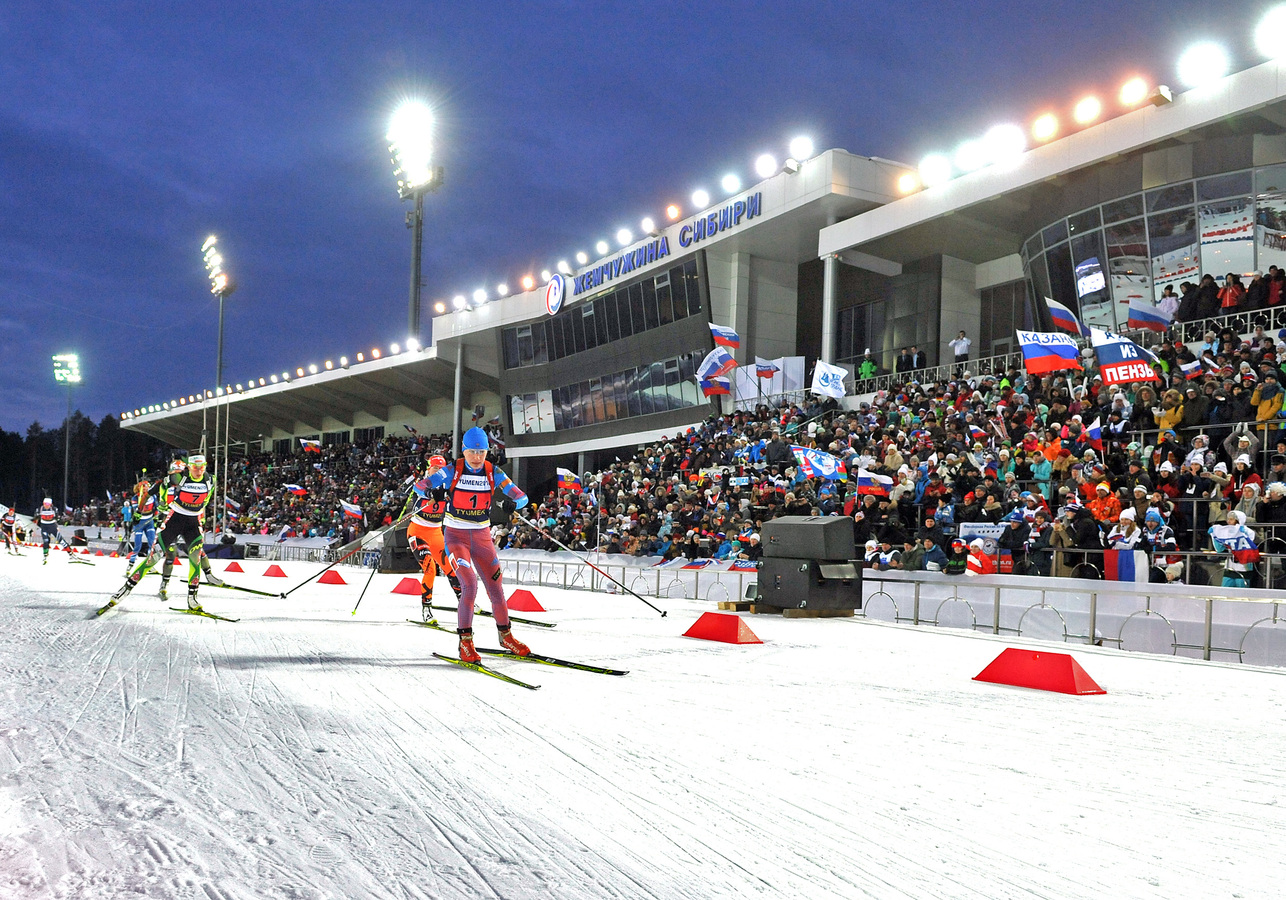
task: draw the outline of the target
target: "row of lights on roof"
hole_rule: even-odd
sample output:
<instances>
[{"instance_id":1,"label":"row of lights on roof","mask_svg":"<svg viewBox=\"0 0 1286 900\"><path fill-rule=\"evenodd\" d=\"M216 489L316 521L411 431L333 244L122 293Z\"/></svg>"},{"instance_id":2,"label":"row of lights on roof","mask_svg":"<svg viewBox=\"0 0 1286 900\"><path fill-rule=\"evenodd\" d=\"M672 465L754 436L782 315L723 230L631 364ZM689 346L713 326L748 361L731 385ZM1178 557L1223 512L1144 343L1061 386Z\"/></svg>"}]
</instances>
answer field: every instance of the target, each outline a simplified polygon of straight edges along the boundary
<instances>
[{"instance_id":1,"label":"row of lights on roof","mask_svg":"<svg viewBox=\"0 0 1286 900\"><path fill-rule=\"evenodd\" d=\"M297 368L293 376L289 371L283 371L279 376L275 374L266 377L254 378L245 383L239 383L205 391L204 397L194 394L175 400L123 412L122 419L180 408L190 403L198 403L205 399L213 399L280 383L289 383L292 379L318 374L321 370L332 371L337 367L347 370L352 364L347 356L341 356L338 361L328 360L320 367L316 364ZM397 343L390 344L389 355L396 355L402 352L413 352L422 348L417 339L409 337L404 346ZM373 348L368 355L362 352L357 353L353 362L360 363L381 359L383 354L379 348Z\"/></svg>"},{"instance_id":2,"label":"row of lights on roof","mask_svg":"<svg viewBox=\"0 0 1286 900\"><path fill-rule=\"evenodd\" d=\"M921 161L916 172L908 172L899 177L898 188L901 193L907 194L943 183L954 177L986 167L1012 161L1028 148L1027 134L1017 124L996 125L981 138L964 141L953 155L932 152ZM1188 88L1200 88L1228 75L1231 63L1227 51L1216 43L1203 41L1189 47L1177 60L1176 71L1180 84ZM1271 9L1261 20L1255 35L1256 48L1264 56L1273 60L1286 57L1286 44L1280 37L1286 30L1286 3ZM1135 108L1147 101L1159 106L1173 101L1170 89L1163 84L1152 88L1143 77L1132 77L1123 84L1118 95L1119 106L1124 110ZM1100 120L1104 111L1104 103L1097 95L1088 95L1079 100L1071 110L1071 119L1075 126L1087 127ZM1034 119L1030 127L1030 138L1037 143L1045 143L1055 138L1063 128L1057 113L1045 112Z\"/></svg>"},{"instance_id":3,"label":"row of lights on roof","mask_svg":"<svg viewBox=\"0 0 1286 900\"><path fill-rule=\"evenodd\" d=\"M799 171L803 164L814 155L815 149L812 139L806 136L799 136L790 141L788 147L789 156L780 164L772 153L763 153L754 160L754 173L761 179L766 179L782 171L793 174ZM457 293L450 302L450 308L461 310L482 305L491 298L486 289L478 288L469 296ZM597 241L594 247L597 257L592 257L588 251L577 252L574 257L576 265L585 266L594 258L602 258L611 252L612 246L607 239ZM736 193L743 188L741 177L735 173L727 173L719 182L725 197ZM711 193L701 187L691 194L692 212L697 212L708 207L712 201ZM547 269L540 272L541 283L548 282L556 271L565 275L571 274L574 268L568 259L558 260L553 270ZM662 229L652 217L644 217L640 223L640 235L657 236ZM631 229L622 227L614 235L619 249L628 246L636 239ZM676 221L684 212L677 203L669 203L664 211L668 222ZM518 281L523 291L532 291L537 283L534 274L527 274ZM496 297L505 297L511 292L507 282L496 285L495 291ZM438 315L448 311L447 301L436 301L433 308Z\"/></svg>"}]
</instances>

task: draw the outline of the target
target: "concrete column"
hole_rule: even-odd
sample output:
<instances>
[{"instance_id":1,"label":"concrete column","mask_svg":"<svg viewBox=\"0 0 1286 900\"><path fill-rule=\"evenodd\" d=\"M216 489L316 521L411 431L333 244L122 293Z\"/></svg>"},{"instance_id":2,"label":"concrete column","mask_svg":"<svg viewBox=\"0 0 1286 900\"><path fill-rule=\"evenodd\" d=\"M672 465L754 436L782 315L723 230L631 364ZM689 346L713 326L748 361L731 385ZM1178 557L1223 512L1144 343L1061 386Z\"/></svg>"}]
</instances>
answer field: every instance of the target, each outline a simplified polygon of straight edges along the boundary
<instances>
[{"instance_id":1,"label":"concrete column","mask_svg":"<svg viewBox=\"0 0 1286 900\"><path fill-rule=\"evenodd\" d=\"M821 345L819 357L822 361L833 364L835 360L837 328L836 298L838 273L838 258L832 254L824 259L824 274L822 300L822 330Z\"/></svg>"},{"instance_id":2,"label":"concrete column","mask_svg":"<svg viewBox=\"0 0 1286 900\"><path fill-rule=\"evenodd\" d=\"M751 290L751 254L738 251L731 254L729 273L729 324L741 338L741 346L731 352L740 366L753 362L754 348L754 336L751 332L750 320ZM735 409L736 380L733 376L733 394L723 397L722 409L727 414Z\"/></svg>"},{"instance_id":3,"label":"concrete column","mask_svg":"<svg viewBox=\"0 0 1286 900\"><path fill-rule=\"evenodd\" d=\"M588 454L584 451L578 452L577 470L576 474L583 477L588 470Z\"/></svg>"},{"instance_id":4,"label":"concrete column","mask_svg":"<svg viewBox=\"0 0 1286 900\"><path fill-rule=\"evenodd\" d=\"M464 366L464 346L462 340L457 345L457 356L455 372L453 399L452 428L452 450L455 458L459 458L461 454L462 394L462 386Z\"/></svg>"}]
</instances>

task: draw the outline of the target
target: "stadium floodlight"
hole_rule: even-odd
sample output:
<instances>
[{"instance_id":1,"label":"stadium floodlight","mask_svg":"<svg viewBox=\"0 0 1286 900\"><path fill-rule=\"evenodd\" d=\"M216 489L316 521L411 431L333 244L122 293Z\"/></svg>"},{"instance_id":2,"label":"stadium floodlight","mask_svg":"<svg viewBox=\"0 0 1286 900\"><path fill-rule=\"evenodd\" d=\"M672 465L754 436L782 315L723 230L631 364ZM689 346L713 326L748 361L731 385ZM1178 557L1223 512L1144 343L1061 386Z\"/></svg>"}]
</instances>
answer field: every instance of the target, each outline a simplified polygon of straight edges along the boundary
<instances>
[{"instance_id":1,"label":"stadium floodlight","mask_svg":"<svg viewBox=\"0 0 1286 900\"><path fill-rule=\"evenodd\" d=\"M1045 113L1035 119L1031 129L1033 137L1036 141L1043 142L1050 140L1057 134L1059 125L1057 117L1051 113Z\"/></svg>"},{"instance_id":2,"label":"stadium floodlight","mask_svg":"<svg viewBox=\"0 0 1286 900\"><path fill-rule=\"evenodd\" d=\"M585 265L589 262L589 257L587 253L583 251L578 251L575 257L578 265Z\"/></svg>"},{"instance_id":3,"label":"stadium floodlight","mask_svg":"<svg viewBox=\"0 0 1286 900\"><path fill-rule=\"evenodd\" d=\"M296 377L303 377L305 374L304 368L300 367L296 371Z\"/></svg>"},{"instance_id":4,"label":"stadium floodlight","mask_svg":"<svg viewBox=\"0 0 1286 900\"><path fill-rule=\"evenodd\" d=\"M278 375L274 374L270 376L270 381L273 385L274 384L278 383Z\"/></svg>"},{"instance_id":5,"label":"stadium floodlight","mask_svg":"<svg viewBox=\"0 0 1286 900\"><path fill-rule=\"evenodd\" d=\"M534 288L535 280L532 275L524 275L521 280L521 284L524 291L530 291Z\"/></svg>"},{"instance_id":6,"label":"stadium floodlight","mask_svg":"<svg viewBox=\"0 0 1286 900\"><path fill-rule=\"evenodd\" d=\"M317 374L318 370L317 366L314 364L310 364L308 367L309 374Z\"/></svg>"},{"instance_id":7,"label":"stadium floodlight","mask_svg":"<svg viewBox=\"0 0 1286 900\"><path fill-rule=\"evenodd\" d=\"M1254 38L1256 48L1261 55L1270 59L1279 59L1286 55L1286 48L1283 44L1282 36L1286 31L1286 3L1272 8L1262 16L1256 28Z\"/></svg>"},{"instance_id":8,"label":"stadium floodlight","mask_svg":"<svg viewBox=\"0 0 1286 900\"><path fill-rule=\"evenodd\" d=\"M372 359L379 359L381 356L381 351L377 348L372 348L371 355Z\"/></svg>"},{"instance_id":9,"label":"stadium floodlight","mask_svg":"<svg viewBox=\"0 0 1286 900\"><path fill-rule=\"evenodd\" d=\"M992 127L985 134L982 140L989 163L1000 164L1013 161L1026 150L1026 139L1023 131L1019 126L1011 124L1001 124Z\"/></svg>"},{"instance_id":10,"label":"stadium floodlight","mask_svg":"<svg viewBox=\"0 0 1286 900\"><path fill-rule=\"evenodd\" d=\"M405 343L405 347L408 352L414 352L421 348L419 342L415 337L408 337Z\"/></svg>"},{"instance_id":11,"label":"stadium floodlight","mask_svg":"<svg viewBox=\"0 0 1286 900\"><path fill-rule=\"evenodd\" d=\"M609 252L610 246L607 241L601 240L596 243L595 248L596 251L600 256L605 255Z\"/></svg>"},{"instance_id":12,"label":"stadium floodlight","mask_svg":"<svg viewBox=\"0 0 1286 900\"><path fill-rule=\"evenodd\" d=\"M920 181L917 175L908 172L901 175L898 180L897 185L899 191L904 194L908 194L917 191L920 187Z\"/></svg>"},{"instance_id":13,"label":"stadium floodlight","mask_svg":"<svg viewBox=\"0 0 1286 900\"><path fill-rule=\"evenodd\" d=\"M324 364L324 368L329 371L334 369L333 361L327 359ZM240 387L238 385L238 390Z\"/></svg>"},{"instance_id":14,"label":"stadium floodlight","mask_svg":"<svg viewBox=\"0 0 1286 900\"><path fill-rule=\"evenodd\" d=\"M365 358L364 353L358 352L356 355L357 362L364 362Z\"/></svg>"},{"instance_id":15,"label":"stadium floodlight","mask_svg":"<svg viewBox=\"0 0 1286 900\"><path fill-rule=\"evenodd\" d=\"M642 231L647 234L654 235L659 233L654 220L650 217L644 217L641 221L640 226Z\"/></svg>"},{"instance_id":16,"label":"stadium floodlight","mask_svg":"<svg viewBox=\"0 0 1286 900\"><path fill-rule=\"evenodd\" d=\"M78 355L73 353L53 355L54 373L56 383L68 385L67 417L64 423L65 441L63 491L62 497L65 508L70 506L68 495L69 456L72 404L72 387L82 381Z\"/></svg>"},{"instance_id":17,"label":"stadium floodlight","mask_svg":"<svg viewBox=\"0 0 1286 900\"><path fill-rule=\"evenodd\" d=\"M453 297L452 302L454 308L458 310L464 308L467 303L467 298L461 294Z\"/></svg>"},{"instance_id":18,"label":"stadium floodlight","mask_svg":"<svg viewBox=\"0 0 1286 900\"><path fill-rule=\"evenodd\" d=\"M472 299L475 305L480 305L486 302L488 298L487 292L481 288L477 288L472 295Z\"/></svg>"},{"instance_id":19,"label":"stadium floodlight","mask_svg":"<svg viewBox=\"0 0 1286 900\"><path fill-rule=\"evenodd\" d=\"M1125 82L1120 89L1119 100L1123 106L1132 107L1141 103L1147 98L1149 91L1149 86L1147 81L1140 77L1133 77Z\"/></svg>"},{"instance_id":20,"label":"stadium floodlight","mask_svg":"<svg viewBox=\"0 0 1286 900\"><path fill-rule=\"evenodd\" d=\"M1177 73L1181 83L1190 88L1195 88L1207 85L1222 78L1228 73L1230 64L1228 55L1225 49L1214 42L1202 41L1191 46L1180 55L1177 64Z\"/></svg>"},{"instance_id":21,"label":"stadium floodlight","mask_svg":"<svg viewBox=\"0 0 1286 900\"><path fill-rule=\"evenodd\" d=\"M1078 124L1087 125L1098 119L1102 111L1102 104L1096 96L1087 96L1077 103L1073 111L1073 118Z\"/></svg>"},{"instance_id":22,"label":"stadium floodlight","mask_svg":"<svg viewBox=\"0 0 1286 900\"><path fill-rule=\"evenodd\" d=\"M932 187L945 182L951 178L952 172L952 163L944 154L934 153L923 158L919 166L920 179L925 186Z\"/></svg>"},{"instance_id":23,"label":"stadium floodlight","mask_svg":"<svg viewBox=\"0 0 1286 900\"><path fill-rule=\"evenodd\" d=\"M386 137L393 162L400 199L413 201L414 207L406 216L407 227L413 231L409 315L409 332L418 335L420 329L421 264L422 258L424 193L440 189L444 176L443 166L432 166L434 117L430 107L418 100L408 100L393 112Z\"/></svg>"},{"instance_id":24,"label":"stadium floodlight","mask_svg":"<svg viewBox=\"0 0 1286 900\"><path fill-rule=\"evenodd\" d=\"M800 161L805 161L812 157L814 153L814 144L811 138L807 136L798 136L790 141L788 148L791 157Z\"/></svg>"},{"instance_id":25,"label":"stadium floodlight","mask_svg":"<svg viewBox=\"0 0 1286 900\"><path fill-rule=\"evenodd\" d=\"M509 292L509 288L507 283L503 283L498 284L496 289L498 296L502 297L507 296Z\"/></svg>"},{"instance_id":26,"label":"stadium floodlight","mask_svg":"<svg viewBox=\"0 0 1286 900\"><path fill-rule=\"evenodd\" d=\"M666 214L669 219L673 221L680 217L681 211L679 207L675 204L671 204L666 207Z\"/></svg>"},{"instance_id":27,"label":"stadium floodlight","mask_svg":"<svg viewBox=\"0 0 1286 900\"><path fill-rule=\"evenodd\" d=\"M545 269L540 272L542 282L548 283L552 279L553 273L549 269Z\"/></svg>"},{"instance_id":28,"label":"stadium floodlight","mask_svg":"<svg viewBox=\"0 0 1286 900\"><path fill-rule=\"evenodd\" d=\"M557 271L563 274L571 274L572 269L567 260L559 260L556 266Z\"/></svg>"},{"instance_id":29,"label":"stadium floodlight","mask_svg":"<svg viewBox=\"0 0 1286 900\"><path fill-rule=\"evenodd\" d=\"M339 361L340 365L343 369L348 369L350 365L348 358L345 356L341 356Z\"/></svg>"},{"instance_id":30,"label":"stadium floodlight","mask_svg":"<svg viewBox=\"0 0 1286 900\"><path fill-rule=\"evenodd\" d=\"M741 189L741 180L736 174L728 173L721 180L721 186L725 193L730 194L735 193Z\"/></svg>"},{"instance_id":31,"label":"stadium floodlight","mask_svg":"<svg viewBox=\"0 0 1286 900\"><path fill-rule=\"evenodd\" d=\"M709 193L703 189L697 189L692 195L691 199L694 205L698 209L703 209L709 205L710 201Z\"/></svg>"},{"instance_id":32,"label":"stadium floodlight","mask_svg":"<svg viewBox=\"0 0 1286 900\"><path fill-rule=\"evenodd\" d=\"M434 305L434 311L439 314L442 314L446 312L446 304L441 301L437 301Z\"/></svg>"},{"instance_id":33,"label":"stadium floodlight","mask_svg":"<svg viewBox=\"0 0 1286 900\"><path fill-rule=\"evenodd\" d=\"M623 247L629 244L633 239L632 233L627 228L620 228L615 236L619 245Z\"/></svg>"},{"instance_id":34,"label":"stadium floodlight","mask_svg":"<svg viewBox=\"0 0 1286 900\"><path fill-rule=\"evenodd\" d=\"M390 345L390 351L391 355L396 355L401 352L401 348L399 344L395 342Z\"/></svg>"},{"instance_id":35,"label":"stadium floodlight","mask_svg":"<svg viewBox=\"0 0 1286 900\"><path fill-rule=\"evenodd\" d=\"M954 166L962 172L971 172L986 166L991 160L987 149L981 140L971 139L961 144L954 156Z\"/></svg>"},{"instance_id":36,"label":"stadium floodlight","mask_svg":"<svg viewBox=\"0 0 1286 900\"><path fill-rule=\"evenodd\" d=\"M768 153L764 153L757 157L754 165L756 173L760 178L768 178L775 174L778 170L778 165L774 156Z\"/></svg>"}]
</instances>

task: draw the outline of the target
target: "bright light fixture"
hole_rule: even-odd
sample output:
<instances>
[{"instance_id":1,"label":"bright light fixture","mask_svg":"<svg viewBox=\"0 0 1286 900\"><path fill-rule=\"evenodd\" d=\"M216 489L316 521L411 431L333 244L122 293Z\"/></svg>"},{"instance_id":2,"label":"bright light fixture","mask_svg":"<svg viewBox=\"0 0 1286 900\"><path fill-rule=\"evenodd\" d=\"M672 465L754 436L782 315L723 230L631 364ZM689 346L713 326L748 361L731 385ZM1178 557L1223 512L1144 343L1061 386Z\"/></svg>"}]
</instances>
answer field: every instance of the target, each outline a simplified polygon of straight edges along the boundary
<instances>
[{"instance_id":1,"label":"bright light fixture","mask_svg":"<svg viewBox=\"0 0 1286 900\"><path fill-rule=\"evenodd\" d=\"M920 181L917 175L908 172L901 175L898 180L897 185L899 191L904 194L908 194L914 192L920 188Z\"/></svg>"},{"instance_id":2,"label":"bright light fixture","mask_svg":"<svg viewBox=\"0 0 1286 900\"><path fill-rule=\"evenodd\" d=\"M754 166L757 175L761 178L767 178L777 173L778 165L775 157L771 154L765 153L756 158Z\"/></svg>"},{"instance_id":3,"label":"bright light fixture","mask_svg":"<svg viewBox=\"0 0 1286 900\"><path fill-rule=\"evenodd\" d=\"M437 301L434 305L434 311L439 314L445 313L446 309L445 303L441 301Z\"/></svg>"},{"instance_id":4,"label":"bright light fixture","mask_svg":"<svg viewBox=\"0 0 1286 900\"><path fill-rule=\"evenodd\" d=\"M934 153L923 158L919 166L919 172L922 183L928 187L933 187L950 179L952 172L952 166L950 161L944 154Z\"/></svg>"},{"instance_id":5,"label":"bright light fixture","mask_svg":"<svg viewBox=\"0 0 1286 900\"><path fill-rule=\"evenodd\" d=\"M1190 88L1194 88L1206 85L1225 76L1229 70L1229 58L1224 48L1214 42L1202 41L1191 46L1180 55L1176 68L1181 83Z\"/></svg>"},{"instance_id":6,"label":"bright light fixture","mask_svg":"<svg viewBox=\"0 0 1286 900\"><path fill-rule=\"evenodd\" d=\"M798 136L790 141L788 148L790 156L800 161L804 161L812 157L814 153L814 144L811 138L806 136Z\"/></svg>"},{"instance_id":7,"label":"bright light fixture","mask_svg":"<svg viewBox=\"0 0 1286 900\"><path fill-rule=\"evenodd\" d=\"M656 226L654 220L650 217L646 217L641 220L640 226L643 233L650 233L655 231Z\"/></svg>"},{"instance_id":8,"label":"bright light fixture","mask_svg":"<svg viewBox=\"0 0 1286 900\"><path fill-rule=\"evenodd\" d=\"M391 354L395 355L401 352L401 346L397 343L392 343L390 346L390 350Z\"/></svg>"},{"instance_id":9,"label":"bright light fixture","mask_svg":"<svg viewBox=\"0 0 1286 900\"><path fill-rule=\"evenodd\" d=\"M428 183L432 178L431 154L432 150L433 115L427 105L420 101L407 101L397 108L391 118L387 138L394 162L400 190L413 190Z\"/></svg>"},{"instance_id":10,"label":"bright light fixture","mask_svg":"<svg viewBox=\"0 0 1286 900\"><path fill-rule=\"evenodd\" d=\"M710 199L708 192L703 189L699 189L693 192L691 199L694 205L697 209L702 209L709 205Z\"/></svg>"},{"instance_id":11,"label":"bright light fixture","mask_svg":"<svg viewBox=\"0 0 1286 900\"><path fill-rule=\"evenodd\" d=\"M364 353L358 352L355 359L359 362L365 361Z\"/></svg>"},{"instance_id":12,"label":"bright light fixture","mask_svg":"<svg viewBox=\"0 0 1286 900\"><path fill-rule=\"evenodd\" d=\"M317 366L314 364L309 364L308 370L310 374L316 374L318 370Z\"/></svg>"},{"instance_id":13,"label":"bright light fixture","mask_svg":"<svg viewBox=\"0 0 1286 900\"><path fill-rule=\"evenodd\" d=\"M962 172L970 172L982 168L990 162L989 155L985 146L981 140L970 139L961 144L954 155L954 166Z\"/></svg>"},{"instance_id":14,"label":"bright light fixture","mask_svg":"<svg viewBox=\"0 0 1286 900\"><path fill-rule=\"evenodd\" d=\"M675 220L680 216L681 212L680 208L674 204L669 204L666 209L666 215L671 220Z\"/></svg>"},{"instance_id":15,"label":"bright light fixture","mask_svg":"<svg viewBox=\"0 0 1286 900\"><path fill-rule=\"evenodd\" d=\"M1126 81L1120 89L1119 100L1122 105L1129 107L1137 105L1147 98L1149 90L1148 82L1140 77L1135 77Z\"/></svg>"},{"instance_id":16,"label":"bright light fixture","mask_svg":"<svg viewBox=\"0 0 1286 900\"><path fill-rule=\"evenodd\" d=\"M608 253L610 249L610 246L607 241L601 240L596 243L595 247L596 251L600 256Z\"/></svg>"},{"instance_id":17,"label":"bright light fixture","mask_svg":"<svg viewBox=\"0 0 1286 900\"><path fill-rule=\"evenodd\" d=\"M631 233L628 229L622 228L616 233L616 239L620 246L626 246L631 242L633 238Z\"/></svg>"},{"instance_id":18,"label":"bright light fixture","mask_svg":"<svg viewBox=\"0 0 1286 900\"><path fill-rule=\"evenodd\" d=\"M467 303L467 298L461 294L453 297L452 302L454 309L463 309Z\"/></svg>"},{"instance_id":19,"label":"bright light fixture","mask_svg":"<svg viewBox=\"0 0 1286 900\"><path fill-rule=\"evenodd\" d=\"M381 356L381 351L377 348L372 348L371 355L372 359L379 359Z\"/></svg>"},{"instance_id":20,"label":"bright light fixture","mask_svg":"<svg viewBox=\"0 0 1286 900\"><path fill-rule=\"evenodd\" d=\"M297 377L303 377L305 374L304 370L302 367L298 368L297 369Z\"/></svg>"},{"instance_id":21,"label":"bright light fixture","mask_svg":"<svg viewBox=\"0 0 1286 900\"><path fill-rule=\"evenodd\" d=\"M1053 113L1045 113L1040 116L1033 122L1032 129L1032 134L1034 139L1041 142L1047 141L1053 138L1058 132L1058 119Z\"/></svg>"},{"instance_id":22,"label":"bright light fixture","mask_svg":"<svg viewBox=\"0 0 1286 900\"><path fill-rule=\"evenodd\" d=\"M524 291L529 291L533 289L535 284L535 280L533 276L529 275L524 275L521 280L521 284Z\"/></svg>"},{"instance_id":23,"label":"bright light fixture","mask_svg":"<svg viewBox=\"0 0 1286 900\"><path fill-rule=\"evenodd\" d=\"M589 262L589 257L587 253L583 251L577 252L575 257L578 265L585 265Z\"/></svg>"},{"instance_id":24,"label":"bright light fixture","mask_svg":"<svg viewBox=\"0 0 1286 900\"><path fill-rule=\"evenodd\" d=\"M324 365L326 370L333 370L334 366L332 360L327 360Z\"/></svg>"},{"instance_id":25,"label":"bright light fixture","mask_svg":"<svg viewBox=\"0 0 1286 900\"><path fill-rule=\"evenodd\" d=\"M1286 3L1270 9L1260 20L1256 28L1254 37L1256 48L1261 55L1270 59L1276 59L1286 56L1286 48L1283 44L1283 34L1286 34Z\"/></svg>"},{"instance_id":26,"label":"bright light fixture","mask_svg":"<svg viewBox=\"0 0 1286 900\"><path fill-rule=\"evenodd\" d=\"M1003 163L1011 161L1021 155L1026 148L1026 139L1023 131L1019 126L1011 124L1000 124L993 127L987 131L982 140L985 147L988 160L992 163Z\"/></svg>"},{"instance_id":27,"label":"bright light fixture","mask_svg":"<svg viewBox=\"0 0 1286 900\"><path fill-rule=\"evenodd\" d=\"M507 296L509 292L509 288L507 283L500 283L496 289L498 295L502 297Z\"/></svg>"},{"instance_id":28,"label":"bright light fixture","mask_svg":"<svg viewBox=\"0 0 1286 900\"><path fill-rule=\"evenodd\" d=\"M1094 96L1087 96L1078 102L1074 108L1073 117L1076 122L1083 125L1091 123L1101 115L1102 105L1098 98Z\"/></svg>"},{"instance_id":29,"label":"bright light fixture","mask_svg":"<svg viewBox=\"0 0 1286 900\"><path fill-rule=\"evenodd\" d=\"M278 376L274 374L270 376L270 381L273 385L274 384L278 383Z\"/></svg>"},{"instance_id":30,"label":"bright light fixture","mask_svg":"<svg viewBox=\"0 0 1286 900\"><path fill-rule=\"evenodd\" d=\"M570 274L572 270L570 265L567 260L559 260L556 265L556 270L563 274Z\"/></svg>"},{"instance_id":31,"label":"bright light fixture","mask_svg":"<svg viewBox=\"0 0 1286 900\"><path fill-rule=\"evenodd\" d=\"M345 356L341 356L339 362L342 367L347 368L349 365L349 359Z\"/></svg>"},{"instance_id":32,"label":"bright light fixture","mask_svg":"<svg viewBox=\"0 0 1286 900\"><path fill-rule=\"evenodd\" d=\"M487 292L483 289L479 288L474 291L472 295L473 302L476 304L481 304L487 301Z\"/></svg>"},{"instance_id":33,"label":"bright light fixture","mask_svg":"<svg viewBox=\"0 0 1286 900\"><path fill-rule=\"evenodd\" d=\"M732 173L724 175L721 181L721 186L725 193L731 194L740 190L741 186L741 182L739 177Z\"/></svg>"},{"instance_id":34,"label":"bright light fixture","mask_svg":"<svg viewBox=\"0 0 1286 900\"><path fill-rule=\"evenodd\" d=\"M409 352L413 352L419 349L419 343L417 339L413 337L406 339L405 346Z\"/></svg>"},{"instance_id":35,"label":"bright light fixture","mask_svg":"<svg viewBox=\"0 0 1286 900\"><path fill-rule=\"evenodd\" d=\"M552 278L552 273L549 269L545 269L540 272L542 282L548 283Z\"/></svg>"}]
</instances>

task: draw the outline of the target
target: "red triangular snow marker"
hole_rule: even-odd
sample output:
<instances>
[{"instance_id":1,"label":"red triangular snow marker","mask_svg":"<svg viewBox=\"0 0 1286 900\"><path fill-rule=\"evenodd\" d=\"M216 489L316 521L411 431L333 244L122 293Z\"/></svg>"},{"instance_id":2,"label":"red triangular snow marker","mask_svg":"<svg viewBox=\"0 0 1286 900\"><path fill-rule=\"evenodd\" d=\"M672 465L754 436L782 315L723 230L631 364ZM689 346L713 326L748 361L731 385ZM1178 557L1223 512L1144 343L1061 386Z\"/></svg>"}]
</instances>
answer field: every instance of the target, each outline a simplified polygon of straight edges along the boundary
<instances>
[{"instance_id":1,"label":"red triangular snow marker","mask_svg":"<svg viewBox=\"0 0 1286 900\"><path fill-rule=\"evenodd\" d=\"M518 589L511 594L507 601L508 607L513 610L523 612L542 612L546 611L531 591L524 589Z\"/></svg>"},{"instance_id":2,"label":"red triangular snow marker","mask_svg":"<svg viewBox=\"0 0 1286 900\"><path fill-rule=\"evenodd\" d=\"M278 565L274 564L268 567L264 574L265 577L287 577L283 570Z\"/></svg>"},{"instance_id":3,"label":"red triangular snow marker","mask_svg":"<svg viewBox=\"0 0 1286 900\"><path fill-rule=\"evenodd\" d=\"M337 571L329 569L318 579L318 583L327 584L331 584L346 585L347 583Z\"/></svg>"},{"instance_id":4,"label":"red triangular snow marker","mask_svg":"<svg viewBox=\"0 0 1286 900\"><path fill-rule=\"evenodd\" d=\"M224 573L244 573L243 569L237 561L233 561L225 568Z\"/></svg>"},{"instance_id":5,"label":"red triangular snow marker","mask_svg":"<svg viewBox=\"0 0 1286 900\"><path fill-rule=\"evenodd\" d=\"M104 552L101 548L97 550L95 555L100 556L105 556Z\"/></svg>"},{"instance_id":6,"label":"red triangular snow marker","mask_svg":"<svg viewBox=\"0 0 1286 900\"><path fill-rule=\"evenodd\" d=\"M1007 648L980 673L973 680L1076 695L1107 694L1069 654L1013 648Z\"/></svg>"},{"instance_id":7,"label":"red triangular snow marker","mask_svg":"<svg viewBox=\"0 0 1286 900\"><path fill-rule=\"evenodd\" d=\"M740 616L729 614L706 612L685 632L684 636L736 644L761 644L764 642L756 636Z\"/></svg>"},{"instance_id":8,"label":"red triangular snow marker","mask_svg":"<svg viewBox=\"0 0 1286 900\"><path fill-rule=\"evenodd\" d=\"M408 577L404 577L392 591L392 593L401 594L420 595L422 587L421 582L415 579Z\"/></svg>"}]
</instances>

